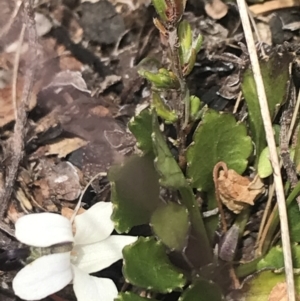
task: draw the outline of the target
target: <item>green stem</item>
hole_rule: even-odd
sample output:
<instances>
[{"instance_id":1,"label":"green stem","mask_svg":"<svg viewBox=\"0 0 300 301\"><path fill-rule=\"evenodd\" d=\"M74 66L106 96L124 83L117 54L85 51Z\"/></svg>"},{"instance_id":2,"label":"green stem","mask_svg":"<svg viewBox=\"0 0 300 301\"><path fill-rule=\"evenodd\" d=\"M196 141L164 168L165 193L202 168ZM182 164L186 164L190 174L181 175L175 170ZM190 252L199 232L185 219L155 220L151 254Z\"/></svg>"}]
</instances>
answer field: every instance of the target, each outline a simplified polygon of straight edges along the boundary
<instances>
[{"instance_id":1,"label":"green stem","mask_svg":"<svg viewBox=\"0 0 300 301\"><path fill-rule=\"evenodd\" d=\"M199 254L202 258L203 265L211 263L213 260L213 255L212 248L209 241L203 221L202 217L200 212L192 190L189 186L185 187L178 188L181 195L182 202L187 208L189 212L192 225L195 231L198 240L201 245L204 254Z\"/></svg>"},{"instance_id":2,"label":"green stem","mask_svg":"<svg viewBox=\"0 0 300 301\"><path fill-rule=\"evenodd\" d=\"M263 258L262 256L257 258L252 261L244 263L245 264L240 264L236 269L235 267L235 272L237 277L242 278L254 273L257 269L257 266L258 262Z\"/></svg>"},{"instance_id":3,"label":"green stem","mask_svg":"<svg viewBox=\"0 0 300 301\"><path fill-rule=\"evenodd\" d=\"M176 109L179 113L180 117L184 115L184 121L182 125L182 130L188 125L190 112L190 105L189 92L184 78L180 61L179 48L179 40L176 26L168 29L168 43L171 54L172 68L173 73L176 75L180 84L180 102L176 104ZM184 104L184 109L183 107Z\"/></svg>"},{"instance_id":4,"label":"green stem","mask_svg":"<svg viewBox=\"0 0 300 301\"><path fill-rule=\"evenodd\" d=\"M249 219L251 209L249 205L248 207L241 211L241 212L237 217L234 223L238 228L239 230L239 238L241 238L244 232L246 226Z\"/></svg>"}]
</instances>

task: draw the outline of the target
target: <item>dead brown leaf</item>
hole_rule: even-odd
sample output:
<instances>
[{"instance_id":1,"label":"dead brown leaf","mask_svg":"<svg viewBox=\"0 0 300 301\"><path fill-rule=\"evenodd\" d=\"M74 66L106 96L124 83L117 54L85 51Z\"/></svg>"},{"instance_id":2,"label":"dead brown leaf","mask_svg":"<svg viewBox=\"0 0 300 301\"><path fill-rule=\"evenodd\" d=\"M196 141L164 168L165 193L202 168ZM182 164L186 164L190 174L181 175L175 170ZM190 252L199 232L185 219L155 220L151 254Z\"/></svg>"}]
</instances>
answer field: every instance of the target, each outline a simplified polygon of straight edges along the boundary
<instances>
[{"instance_id":1,"label":"dead brown leaf","mask_svg":"<svg viewBox=\"0 0 300 301\"><path fill-rule=\"evenodd\" d=\"M60 158L64 158L69 154L88 144L88 142L80 138L76 137L72 138L66 138L62 140L55 143L40 147L33 155L32 153L31 159L38 158L44 156L57 155L59 159Z\"/></svg>"},{"instance_id":2,"label":"dead brown leaf","mask_svg":"<svg viewBox=\"0 0 300 301\"><path fill-rule=\"evenodd\" d=\"M11 85L7 85L2 89L0 89L0 104L1 102L0 111L0 127L1 127L14 120L15 118L15 113L12 101L12 87ZM37 93L39 90L40 83L37 83L33 88L31 95L30 93L29 106L29 110L31 110L35 107L37 96L36 98ZM24 82L24 78L19 78L17 84L17 104L18 106L21 102L22 95Z\"/></svg>"},{"instance_id":3,"label":"dead brown leaf","mask_svg":"<svg viewBox=\"0 0 300 301\"><path fill-rule=\"evenodd\" d=\"M99 105L94 107L89 110L90 113L99 117L104 117L108 116L111 117L112 115L109 109L101 105Z\"/></svg>"},{"instance_id":4,"label":"dead brown leaf","mask_svg":"<svg viewBox=\"0 0 300 301\"><path fill-rule=\"evenodd\" d=\"M218 176L216 180L216 188L220 198L223 204L230 210L237 214L243 210L245 206L250 205L254 205L255 199L265 191L264 185L260 178L257 175L254 180L250 181L247 177L243 177L230 168L228 171L226 164L222 162L220 162L216 165L215 170L219 171ZM219 170L221 166L225 170Z\"/></svg>"},{"instance_id":5,"label":"dead brown leaf","mask_svg":"<svg viewBox=\"0 0 300 301\"><path fill-rule=\"evenodd\" d=\"M18 212L18 211L13 203L11 203L8 209L7 216L7 217L11 222L16 223L16 222L20 217L24 215L23 213Z\"/></svg>"},{"instance_id":6,"label":"dead brown leaf","mask_svg":"<svg viewBox=\"0 0 300 301\"><path fill-rule=\"evenodd\" d=\"M60 56L59 65L61 70L66 70L77 71L81 72L83 68L83 64L75 58L72 56L67 54L65 55Z\"/></svg>"}]
</instances>

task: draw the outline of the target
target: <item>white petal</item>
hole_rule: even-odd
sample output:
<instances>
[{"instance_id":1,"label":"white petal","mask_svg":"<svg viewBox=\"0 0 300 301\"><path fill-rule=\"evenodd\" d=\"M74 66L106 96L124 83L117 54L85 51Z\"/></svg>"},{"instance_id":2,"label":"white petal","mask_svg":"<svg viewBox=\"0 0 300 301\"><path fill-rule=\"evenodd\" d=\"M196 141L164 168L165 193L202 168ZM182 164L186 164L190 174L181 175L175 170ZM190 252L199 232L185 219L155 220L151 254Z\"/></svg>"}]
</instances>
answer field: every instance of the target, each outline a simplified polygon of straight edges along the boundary
<instances>
[{"instance_id":1,"label":"white petal","mask_svg":"<svg viewBox=\"0 0 300 301\"><path fill-rule=\"evenodd\" d=\"M50 213L38 213L26 215L18 219L15 225L16 230L15 234L17 239L23 243L31 246L42 247L47 247L56 244L66 242L73 242L74 240L72 232L72 226L69 220L61 215Z\"/></svg>"},{"instance_id":2,"label":"white petal","mask_svg":"<svg viewBox=\"0 0 300 301\"><path fill-rule=\"evenodd\" d=\"M82 214L76 216L75 221L76 230L75 239L75 244L89 244L101 241L107 238L112 232L114 228L114 225L110 218L113 210L113 205L109 202L99 202L94 205L89 209Z\"/></svg>"},{"instance_id":3,"label":"white petal","mask_svg":"<svg viewBox=\"0 0 300 301\"><path fill-rule=\"evenodd\" d=\"M112 280L104 278L99 278L91 276L77 268L73 266L74 277L73 284L73 288L78 301L113 301L117 297L118 293L117 289L115 285Z\"/></svg>"},{"instance_id":4,"label":"white petal","mask_svg":"<svg viewBox=\"0 0 300 301\"><path fill-rule=\"evenodd\" d=\"M75 245L72 254L76 253L75 256L71 258L72 263L79 268L88 273L91 273L99 271L109 266L115 262L122 258L122 250L125 246L134 242L137 240L137 237L130 236L116 235L112 235L107 239L103 241L96 243L88 245Z\"/></svg>"},{"instance_id":5,"label":"white petal","mask_svg":"<svg viewBox=\"0 0 300 301\"><path fill-rule=\"evenodd\" d=\"M61 253L44 256L39 258L26 266L17 274L12 283L15 294L25 300L39 300L60 290L70 283L73 277L70 261L70 252L65 253Z\"/></svg>"}]
</instances>

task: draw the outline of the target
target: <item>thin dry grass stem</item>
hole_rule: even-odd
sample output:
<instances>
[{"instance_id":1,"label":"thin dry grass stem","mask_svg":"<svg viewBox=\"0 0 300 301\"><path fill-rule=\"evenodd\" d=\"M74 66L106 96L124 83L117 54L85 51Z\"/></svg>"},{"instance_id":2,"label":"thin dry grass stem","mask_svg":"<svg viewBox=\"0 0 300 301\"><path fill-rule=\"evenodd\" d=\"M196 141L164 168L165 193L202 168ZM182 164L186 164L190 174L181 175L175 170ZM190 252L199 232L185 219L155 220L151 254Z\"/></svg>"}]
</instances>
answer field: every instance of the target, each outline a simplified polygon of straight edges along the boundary
<instances>
[{"instance_id":1,"label":"thin dry grass stem","mask_svg":"<svg viewBox=\"0 0 300 301\"><path fill-rule=\"evenodd\" d=\"M24 149L24 139L26 135L27 110L32 90L36 68L37 55L36 51L37 45L37 36L35 26L34 16L31 0L24 0L23 4L24 10L24 23L26 27L28 35L29 52L24 84L22 93L21 102L17 110L17 117L14 128L14 134L12 139L11 150L12 153L11 158L11 163L8 169L4 187L0 192L0 229L4 231L10 235L14 235L14 231L9 226L3 222L3 219L6 214L11 197L19 166L20 163L23 157Z\"/></svg>"},{"instance_id":2,"label":"thin dry grass stem","mask_svg":"<svg viewBox=\"0 0 300 301\"><path fill-rule=\"evenodd\" d=\"M267 235L278 207L276 204L271 214L269 217L269 219L265 225L264 227L263 221L262 219L260 229L263 228L262 234L260 230L259 232L257 240L258 247L257 251L257 255L261 255L264 241ZM289 142L292 136L294 128L297 118L300 105L300 94L299 92L295 106L293 109L293 115L290 124L289 130L287 136L287 141ZM269 196L268 200L267 205L268 206L270 199L273 199L272 198L269 191ZM283 160L280 160L280 168L281 168L283 164ZM298 199L299 199L299 195L297 198L297 203L299 204L300 203ZM267 206L265 212L264 210L264 216L266 212L267 211Z\"/></svg>"},{"instance_id":3,"label":"thin dry grass stem","mask_svg":"<svg viewBox=\"0 0 300 301\"><path fill-rule=\"evenodd\" d=\"M233 110L233 114L236 114L239 106L242 99L242 93L241 91L238 95L235 105Z\"/></svg>"},{"instance_id":4,"label":"thin dry grass stem","mask_svg":"<svg viewBox=\"0 0 300 301\"><path fill-rule=\"evenodd\" d=\"M80 197L77 203L72 216L70 220L71 222L72 223L73 223L76 216L81 205L83 197L86 192L88 188L93 182L94 181L99 177L103 177L107 176L107 173L105 172L101 172L92 177L91 179L86 185L83 191L82 192Z\"/></svg>"},{"instance_id":5,"label":"thin dry grass stem","mask_svg":"<svg viewBox=\"0 0 300 301\"><path fill-rule=\"evenodd\" d=\"M18 45L15 56L14 63L13 71L12 88L12 100L14 111L15 116L15 120L17 120L18 116L17 99L17 84L18 74L19 64L22 47L23 42L24 38L25 30L26 27L25 24L23 24L19 38Z\"/></svg>"},{"instance_id":6,"label":"thin dry grass stem","mask_svg":"<svg viewBox=\"0 0 300 301\"><path fill-rule=\"evenodd\" d=\"M248 15L249 17L253 28L257 39L260 44L262 43L262 40L258 29L254 18L253 15L253 14L250 10L248 6L247 5L247 9ZM263 46L260 47L262 48L260 48L262 56L264 57L266 56L265 51Z\"/></svg>"},{"instance_id":7,"label":"thin dry grass stem","mask_svg":"<svg viewBox=\"0 0 300 301\"><path fill-rule=\"evenodd\" d=\"M265 236L267 232L265 232L266 226L268 223L268 216L270 221L271 208L272 200L274 195L275 189L274 182L269 185L269 187L268 198L262 219L260 225L259 231L257 236L256 245L257 249L256 250L256 254L257 256L261 256L262 252L262 248L264 241Z\"/></svg>"},{"instance_id":8,"label":"thin dry grass stem","mask_svg":"<svg viewBox=\"0 0 300 301\"><path fill-rule=\"evenodd\" d=\"M287 286L288 298L289 301L295 301L295 288L293 272L293 267L288 222L285 198L281 175L281 173L272 126L264 85L261 73L251 26L249 20L247 6L244 0L237 0L237 2L247 45L253 72L259 100L263 122L266 134L266 137L270 153L270 159L273 169L273 174L279 212L281 230L281 234L283 249L285 269Z\"/></svg>"},{"instance_id":9,"label":"thin dry grass stem","mask_svg":"<svg viewBox=\"0 0 300 301\"><path fill-rule=\"evenodd\" d=\"M11 15L8 21L0 30L0 38L7 34L7 33L13 24L21 6L22 2L23 1L16 1L16 4L14 10Z\"/></svg>"}]
</instances>

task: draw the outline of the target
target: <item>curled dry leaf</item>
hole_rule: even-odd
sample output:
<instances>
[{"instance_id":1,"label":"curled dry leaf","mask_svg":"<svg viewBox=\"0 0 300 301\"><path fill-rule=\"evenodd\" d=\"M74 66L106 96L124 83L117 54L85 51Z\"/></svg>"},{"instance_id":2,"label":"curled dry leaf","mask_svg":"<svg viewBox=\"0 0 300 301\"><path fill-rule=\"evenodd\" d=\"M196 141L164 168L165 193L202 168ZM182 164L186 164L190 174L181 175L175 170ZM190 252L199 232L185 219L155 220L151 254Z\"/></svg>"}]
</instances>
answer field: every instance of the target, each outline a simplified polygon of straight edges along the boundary
<instances>
[{"instance_id":1,"label":"curled dry leaf","mask_svg":"<svg viewBox=\"0 0 300 301\"><path fill-rule=\"evenodd\" d=\"M260 178L257 176L251 181L246 177L241 176L232 169L228 169L226 164L224 162L220 162L216 164L214 170L214 174L217 175L215 179L215 184L217 192L223 204L230 210L237 214L238 214L248 205L254 205L255 200L259 195L263 194L265 190L264 185Z\"/></svg>"}]
</instances>

